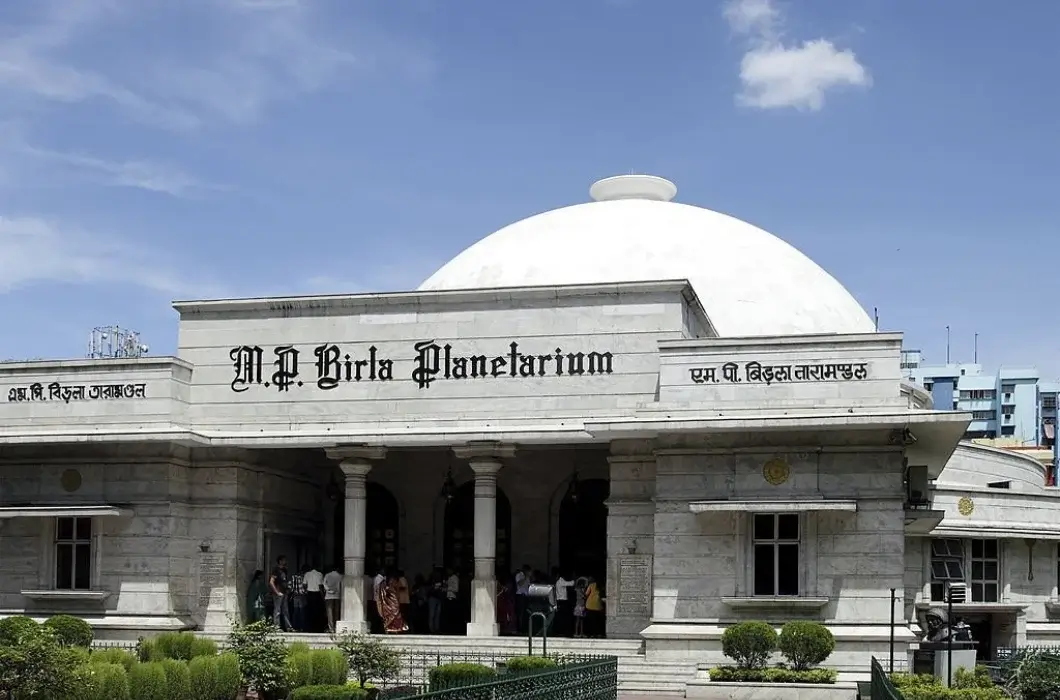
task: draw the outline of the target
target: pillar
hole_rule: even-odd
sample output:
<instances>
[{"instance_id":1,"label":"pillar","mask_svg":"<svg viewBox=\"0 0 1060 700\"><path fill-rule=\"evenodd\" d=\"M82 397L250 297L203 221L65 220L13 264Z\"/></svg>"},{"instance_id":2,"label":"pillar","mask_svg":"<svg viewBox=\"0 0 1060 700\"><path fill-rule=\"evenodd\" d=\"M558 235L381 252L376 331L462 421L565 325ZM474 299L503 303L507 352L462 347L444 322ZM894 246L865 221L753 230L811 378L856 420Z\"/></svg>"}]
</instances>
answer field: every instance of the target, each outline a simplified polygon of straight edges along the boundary
<instances>
[{"instance_id":1,"label":"pillar","mask_svg":"<svg viewBox=\"0 0 1060 700\"><path fill-rule=\"evenodd\" d=\"M328 456L338 461L345 478L344 500L345 506L344 514L343 583L340 618L336 627L341 631L367 632L364 573L364 562L366 546L366 478L374 462L385 458L386 447L357 446L328 449Z\"/></svg>"},{"instance_id":2,"label":"pillar","mask_svg":"<svg viewBox=\"0 0 1060 700\"><path fill-rule=\"evenodd\" d=\"M608 576L607 580L608 594L606 633L609 638L640 638L640 632L649 626L652 615L653 599L651 572L653 568L656 464L652 442L635 440L613 442L608 460L610 471L610 495L608 501Z\"/></svg>"},{"instance_id":3,"label":"pillar","mask_svg":"<svg viewBox=\"0 0 1060 700\"><path fill-rule=\"evenodd\" d=\"M514 446L490 442L486 443L473 443L454 449L457 457L468 460L469 465L474 474L474 576L471 586L471 619L467 627L467 636L498 636L495 563L496 555L496 528L497 475L503 465L503 459L514 456Z\"/></svg>"}]
</instances>

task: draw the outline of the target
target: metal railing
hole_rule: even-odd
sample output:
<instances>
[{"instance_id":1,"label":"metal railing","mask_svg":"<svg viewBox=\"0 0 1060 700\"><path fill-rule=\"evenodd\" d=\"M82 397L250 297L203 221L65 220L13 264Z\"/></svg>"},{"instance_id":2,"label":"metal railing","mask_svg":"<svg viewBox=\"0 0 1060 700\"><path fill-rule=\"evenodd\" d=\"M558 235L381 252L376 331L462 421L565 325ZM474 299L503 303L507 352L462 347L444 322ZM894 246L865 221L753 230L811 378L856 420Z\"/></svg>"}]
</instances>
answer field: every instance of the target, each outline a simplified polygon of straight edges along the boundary
<instances>
[{"instance_id":1,"label":"metal railing","mask_svg":"<svg viewBox=\"0 0 1060 700\"><path fill-rule=\"evenodd\" d=\"M1060 645L1049 645L1045 646L1000 647L996 648L996 658L998 662L1006 662L1028 654L1043 654L1060 657Z\"/></svg>"},{"instance_id":2,"label":"metal railing","mask_svg":"<svg viewBox=\"0 0 1060 700\"><path fill-rule=\"evenodd\" d=\"M874 656L871 660L871 671L870 692L872 700L904 700L904 697L891 681L883 667Z\"/></svg>"},{"instance_id":3,"label":"metal railing","mask_svg":"<svg viewBox=\"0 0 1060 700\"><path fill-rule=\"evenodd\" d=\"M400 697L404 700L616 700L618 695L617 672L617 657L606 657L597 659L566 664L551 669L506 673L489 682L431 690L417 694L387 695L388 698Z\"/></svg>"}]
</instances>

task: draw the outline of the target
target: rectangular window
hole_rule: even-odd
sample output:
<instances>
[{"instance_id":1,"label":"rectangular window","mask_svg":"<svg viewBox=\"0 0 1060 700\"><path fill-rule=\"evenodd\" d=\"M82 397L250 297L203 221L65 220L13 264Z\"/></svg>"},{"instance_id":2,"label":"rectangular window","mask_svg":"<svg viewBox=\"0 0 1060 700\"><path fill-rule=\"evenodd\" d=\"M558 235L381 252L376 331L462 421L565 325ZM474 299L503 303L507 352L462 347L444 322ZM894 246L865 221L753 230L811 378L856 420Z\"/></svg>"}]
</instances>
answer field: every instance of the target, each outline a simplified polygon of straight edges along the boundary
<instances>
[{"instance_id":1,"label":"rectangular window","mask_svg":"<svg viewBox=\"0 0 1060 700\"><path fill-rule=\"evenodd\" d=\"M1015 390L1015 384L1001 384L1001 391L1006 394L1012 394Z\"/></svg>"},{"instance_id":2,"label":"rectangular window","mask_svg":"<svg viewBox=\"0 0 1060 700\"><path fill-rule=\"evenodd\" d=\"M965 582L963 541L956 539L932 539L931 544L931 558L930 562L931 576L930 594L932 601L945 601L946 584L950 582Z\"/></svg>"},{"instance_id":3,"label":"rectangular window","mask_svg":"<svg viewBox=\"0 0 1060 700\"><path fill-rule=\"evenodd\" d=\"M798 514L755 514L753 518L753 588L755 596L799 596L800 558L799 546L800 536L800 522Z\"/></svg>"},{"instance_id":4,"label":"rectangular window","mask_svg":"<svg viewBox=\"0 0 1060 700\"><path fill-rule=\"evenodd\" d=\"M997 540L971 540L971 569L970 586L971 602L995 603L999 601L999 549Z\"/></svg>"},{"instance_id":5,"label":"rectangular window","mask_svg":"<svg viewBox=\"0 0 1060 700\"><path fill-rule=\"evenodd\" d=\"M55 522L55 589L60 590L91 590L92 550L92 519L87 517L58 517Z\"/></svg>"}]
</instances>

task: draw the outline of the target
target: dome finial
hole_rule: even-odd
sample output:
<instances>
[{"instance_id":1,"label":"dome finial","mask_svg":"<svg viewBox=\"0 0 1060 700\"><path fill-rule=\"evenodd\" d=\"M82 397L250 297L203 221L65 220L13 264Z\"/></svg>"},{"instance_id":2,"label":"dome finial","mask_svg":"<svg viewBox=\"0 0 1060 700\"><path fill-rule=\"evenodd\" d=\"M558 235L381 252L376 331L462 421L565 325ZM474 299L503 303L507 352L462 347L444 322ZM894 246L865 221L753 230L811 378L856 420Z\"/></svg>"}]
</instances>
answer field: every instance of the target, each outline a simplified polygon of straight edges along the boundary
<instances>
[{"instance_id":1,"label":"dome finial","mask_svg":"<svg viewBox=\"0 0 1060 700\"><path fill-rule=\"evenodd\" d=\"M597 181L590 188L590 197L597 202L627 199L640 199L667 202L673 200L677 192L677 188L674 183L664 178L648 175L631 174L605 178Z\"/></svg>"}]
</instances>

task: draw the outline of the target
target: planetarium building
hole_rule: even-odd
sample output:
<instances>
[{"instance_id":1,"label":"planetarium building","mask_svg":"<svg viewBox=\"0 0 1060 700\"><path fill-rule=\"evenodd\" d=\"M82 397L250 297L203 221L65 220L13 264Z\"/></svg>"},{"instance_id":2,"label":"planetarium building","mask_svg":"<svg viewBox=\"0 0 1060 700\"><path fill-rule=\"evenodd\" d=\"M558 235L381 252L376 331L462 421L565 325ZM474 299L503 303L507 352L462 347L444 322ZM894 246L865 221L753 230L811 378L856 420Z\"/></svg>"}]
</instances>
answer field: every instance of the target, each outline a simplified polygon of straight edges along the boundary
<instances>
[{"instance_id":1,"label":"planetarium building","mask_svg":"<svg viewBox=\"0 0 1060 700\"><path fill-rule=\"evenodd\" d=\"M894 618L899 657L918 638L920 614L942 597L947 581L968 584L968 601L957 606L987 656L997 647L1060 642L1059 580L1060 497L1037 460L960 441L971 415L932 408L930 395L901 379L901 334L883 333L841 284L787 242L732 217L673 201L677 187L662 178L622 175L592 185L592 201L532 216L491 234L455 257L413 292L180 302L177 356L0 364L0 615L71 612L91 621L100 637L130 638L170 629L221 631L239 614L250 575L283 553L293 565L342 563L342 625L363 628L366 602L361 576L379 566L401 567L411 576L441 566L468 573L467 639L448 638L447 644L497 645L496 575L524 565L589 573L605 583L607 639L596 643L620 655L625 676L647 668L672 685L693 679L698 664L721 664L720 637L727 625L743 620L818 620L829 626L838 642L829 664L853 675L867 672L869 656L887 656ZM405 644L431 644L427 637L407 637Z\"/></svg>"}]
</instances>

